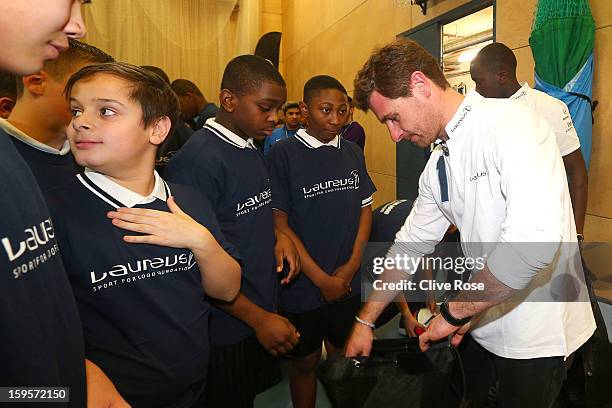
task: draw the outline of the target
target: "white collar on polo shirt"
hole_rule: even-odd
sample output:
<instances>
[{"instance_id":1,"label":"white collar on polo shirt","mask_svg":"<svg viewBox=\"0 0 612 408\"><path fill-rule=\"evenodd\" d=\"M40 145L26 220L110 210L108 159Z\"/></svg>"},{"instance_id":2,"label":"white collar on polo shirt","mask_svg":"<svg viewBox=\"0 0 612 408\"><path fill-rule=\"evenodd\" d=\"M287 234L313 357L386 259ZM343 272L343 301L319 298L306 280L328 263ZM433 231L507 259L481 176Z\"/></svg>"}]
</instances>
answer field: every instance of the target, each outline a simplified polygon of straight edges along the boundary
<instances>
[{"instance_id":1,"label":"white collar on polo shirt","mask_svg":"<svg viewBox=\"0 0 612 408\"><path fill-rule=\"evenodd\" d=\"M210 118L205 122L205 127L206 127L226 142L240 148L249 148L256 149L252 138L244 139L239 136L222 125L216 122L214 118Z\"/></svg>"},{"instance_id":2,"label":"white collar on polo shirt","mask_svg":"<svg viewBox=\"0 0 612 408\"><path fill-rule=\"evenodd\" d=\"M298 140L308 147L311 148L318 148L324 146L329 146L333 147L340 148L340 140L341 138L337 135L330 141L327 143L323 143L314 137L309 134L306 129L300 128L297 132L295 136Z\"/></svg>"},{"instance_id":3,"label":"white collar on polo shirt","mask_svg":"<svg viewBox=\"0 0 612 408\"><path fill-rule=\"evenodd\" d=\"M465 123L467 118L471 116L471 112L474 104L480 103L483 97L475 91L470 91L464 98L462 102L454 114L450 121L446 124L445 129L446 134L450 140L456 135L461 133L466 126Z\"/></svg>"},{"instance_id":4,"label":"white collar on polo shirt","mask_svg":"<svg viewBox=\"0 0 612 408\"><path fill-rule=\"evenodd\" d=\"M86 168L85 173L77 175L77 178L90 190L99 197L111 205L116 208L123 206L131 208L139 204L147 204L152 202L156 199L166 201L171 192L165 181L154 171L155 184L151 193L147 196L143 196L122 186L101 173L96 172L90 169ZM114 199L110 201L100 190Z\"/></svg>"},{"instance_id":5,"label":"white collar on polo shirt","mask_svg":"<svg viewBox=\"0 0 612 408\"><path fill-rule=\"evenodd\" d=\"M510 95L510 99L519 99L522 97L526 96L527 94L531 89L529 85L525 82L511 97Z\"/></svg>"},{"instance_id":6,"label":"white collar on polo shirt","mask_svg":"<svg viewBox=\"0 0 612 408\"><path fill-rule=\"evenodd\" d=\"M70 151L70 147L67 139L59 150L42 143L28 135L16 127L7 120L3 119L0 119L0 127L4 129L7 133L24 143L38 150L48 153L56 155L67 155Z\"/></svg>"}]
</instances>

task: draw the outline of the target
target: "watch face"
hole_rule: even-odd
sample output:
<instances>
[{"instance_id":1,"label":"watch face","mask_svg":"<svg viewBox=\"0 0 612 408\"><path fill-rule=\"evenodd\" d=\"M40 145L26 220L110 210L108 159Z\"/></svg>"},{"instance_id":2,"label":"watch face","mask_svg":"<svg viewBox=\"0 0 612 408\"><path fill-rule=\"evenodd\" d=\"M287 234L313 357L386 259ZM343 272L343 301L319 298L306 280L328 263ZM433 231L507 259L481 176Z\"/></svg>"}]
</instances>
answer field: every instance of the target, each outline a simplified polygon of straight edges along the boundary
<instances>
[{"instance_id":1,"label":"watch face","mask_svg":"<svg viewBox=\"0 0 612 408\"><path fill-rule=\"evenodd\" d=\"M417 321L427 327L431 322L433 315L429 309L430 308L421 308L417 313Z\"/></svg>"}]
</instances>

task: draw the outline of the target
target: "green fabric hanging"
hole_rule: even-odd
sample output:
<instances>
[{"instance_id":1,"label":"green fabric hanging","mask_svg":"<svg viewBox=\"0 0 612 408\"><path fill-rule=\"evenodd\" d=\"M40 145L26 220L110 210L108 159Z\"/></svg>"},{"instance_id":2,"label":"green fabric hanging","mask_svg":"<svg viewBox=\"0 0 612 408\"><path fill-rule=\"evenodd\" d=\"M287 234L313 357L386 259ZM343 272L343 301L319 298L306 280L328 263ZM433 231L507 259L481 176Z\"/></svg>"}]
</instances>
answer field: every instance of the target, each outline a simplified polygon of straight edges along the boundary
<instances>
[{"instance_id":1,"label":"green fabric hanging","mask_svg":"<svg viewBox=\"0 0 612 408\"><path fill-rule=\"evenodd\" d=\"M570 81L583 66L593 51L595 23L592 17L588 0L539 0L536 8L532 31L529 41L535 61L535 69L540 78L552 85L562 88Z\"/></svg>"}]
</instances>

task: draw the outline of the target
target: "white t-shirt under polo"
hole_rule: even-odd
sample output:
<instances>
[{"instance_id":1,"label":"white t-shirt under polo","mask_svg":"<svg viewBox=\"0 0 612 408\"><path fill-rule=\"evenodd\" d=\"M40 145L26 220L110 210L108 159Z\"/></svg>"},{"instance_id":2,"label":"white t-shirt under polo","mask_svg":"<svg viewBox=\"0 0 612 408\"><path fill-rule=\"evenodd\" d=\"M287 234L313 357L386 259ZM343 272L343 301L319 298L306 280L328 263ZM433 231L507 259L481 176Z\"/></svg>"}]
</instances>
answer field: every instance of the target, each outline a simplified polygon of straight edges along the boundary
<instances>
[{"instance_id":1,"label":"white t-shirt under polo","mask_svg":"<svg viewBox=\"0 0 612 408\"><path fill-rule=\"evenodd\" d=\"M571 118L567 105L563 102L541 91L532 88L525 82L520 89L513 95L510 98L528 106L543 116L554 132L561 156L565 156L580 148L580 144L579 139Z\"/></svg>"},{"instance_id":2,"label":"white t-shirt under polo","mask_svg":"<svg viewBox=\"0 0 612 408\"><path fill-rule=\"evenodd\" d=\"M419 195L409 216L397 235L390 254L407 253L412 256L431 254L451 223L459 227L464 255L474 258L488 254L487 264L495 277L507 286L522 290L509 301L491 308L473 320L471 333L475 340L492 353L503 357L521 359L556 356L569 356L590 337L596 327L589 302L532 302L550 291L549 286L567 278L575 282L582 282L582 268L576 248L576 232L563 163L550 126L532 110L508 99L486 99L472 91L466 97L445 129L449 139L446 143L448 154L444 154L441 145L434 150L420 178ZM584 287L580 287L580 299L589 300ZM537 243L528 245L511 243Z\"/></svg>"}]
</instances>

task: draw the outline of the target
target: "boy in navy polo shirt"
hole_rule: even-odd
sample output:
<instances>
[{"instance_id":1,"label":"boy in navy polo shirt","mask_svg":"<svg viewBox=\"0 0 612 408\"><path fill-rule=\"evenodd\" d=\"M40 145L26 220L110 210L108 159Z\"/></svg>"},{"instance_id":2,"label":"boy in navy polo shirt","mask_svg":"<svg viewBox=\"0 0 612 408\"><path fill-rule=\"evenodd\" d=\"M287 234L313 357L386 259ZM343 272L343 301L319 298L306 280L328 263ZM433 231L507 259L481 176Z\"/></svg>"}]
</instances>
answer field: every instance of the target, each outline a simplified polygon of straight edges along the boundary
<instances>
[{"instance_id":1,"label":"boy in navy polo shirt","mask_svg":"<svg viewBox=\"0 0 612 408\"><path fill-rule=\"evenodd\" d=\"M55 402L54 407L86 407L85 373L83 339L78 313L59 253L48 209L31 171L10 140L10 136L0 129L0 177L2 189L0 200L0 319L2 323L0 338L0 385L26 387L68 387L69 402ZM55 58L68 46L68 37L80 38L85 34L80 9L81 1L49 0L3 2L0 14L0 70L14 74L27 75L41 69L45 61ZM13 404L23 407L38 406L39 404L13 400Z\"/></svg>"},{"instance_id":2,"label":"boy in navy polo shirt","mask_svg":"<svg viewBox=\"0 0 612 408\"><path fill-rule=\"evenodd\" d=\"M276 313L279 278L276 273L282 271L283 257L289 261L289 276L284 277L280 283L287 283L298 268L293 243L281 233L275 233L272 215L270 182L262 153L254 145L253 138L261 138L271 135L277 120L277 113L286 98L285 82L274 66L264 59L253 55L242 55L229 62L223 74L220 96L220 109L215 119L209 119L203 129L194 134L170 162L165 173L168 179L195 187L211 201L223 232L229 242L236 246L241 255L243 278L241 292L234 302L214 305L211 316L211 360L206 401L206 407L251 407L255 396L280 380L279 362L273 357L291 350L298 340L298 333L289 321Z\"/></svg>"},{"instance_id":3,"label":"boy in navy polo shirt","mask_svg":"<svg viewBox=\"0 0 612 408\"><path fill-rule=\"evenodd\" d=\"M72 39L69 42L69 49L64 52L55 60L46 62L43 69L35 74L22 77L17 83L18 98L15 106L7 121L0 120L0 127L10 135L14 144L29 165L43 192L73 179L82 169L74 160L66 135L66 128L71 118L68 104L63 95L64 86L70 76L84 66L96 63L111 62L114 58L95 47Z\"/></svg>"},{"instance_id":4,"label":"boy in navy polo shirt","mask_svg":"<svg viewBox=\"0 0 612 408\"><path fill-rule=\"evenodd\" d=\"M304 86L304 99L300 105L308 123L307 128L298 130L295 136L275 144L268 159L272 184L275 226L292 238L299 251L303 273L281 290L280 308L301 334L300 342L293 351L294 357L290 374L292 398L295 407L313 407L316 396L316 382L315 371L321 355L323 339L330 354L342 347L348 335L360 306L360 283L359 273L362 251L369 238L372 217L371 204L375 188L367 172L363 154L357 145L341 138L338 133L346 121L349 109L346 90L335 78L322 75L311 78Z\"/></svg>"},{"instance_id":5,"label":"boy in navy polo shirt","mask_svg":"<svg viewBox=\"0 0 612 408\"><path fill-rule=\"evenodd\" d=\"M57 228L57 236L80 312L86 342L87 372L91 403L109 394L120 395L133 407L195 407L204 390L208 360L208 320L210 307L203 294L230 302L238 292L240 284L240 267L225 251L234 252L225 242L210 207L205 205L205 199L189 188L164 182L154 171L156 150L167 136L178 115L178 101L168 84L157 76L136 66L120 63L107 63L84 67L68 80L66 91L73 118L66 132L77 162L86 167L86 171L76 176L73 181L48 192L48 200ZM96 393L104 384L108 389Z\"/></svg>"}]
</instances>

